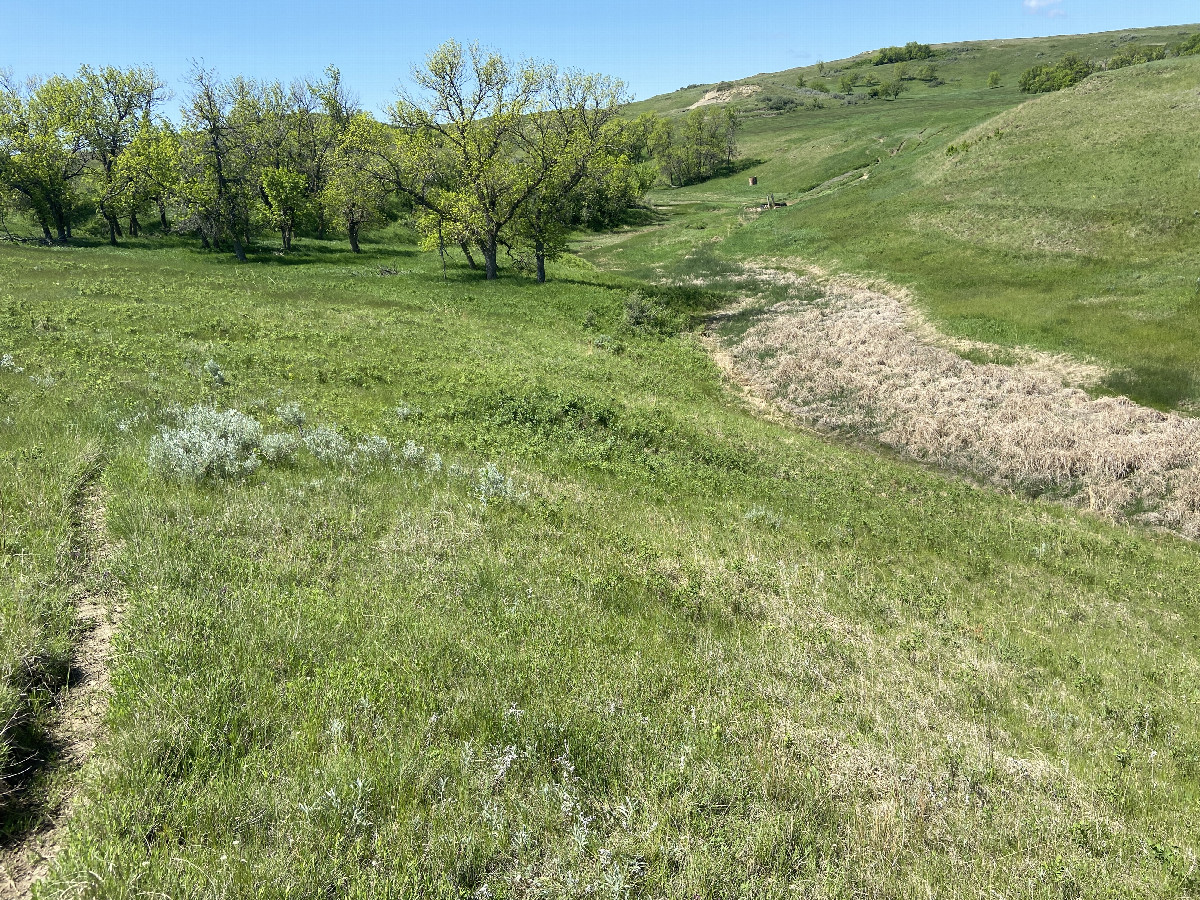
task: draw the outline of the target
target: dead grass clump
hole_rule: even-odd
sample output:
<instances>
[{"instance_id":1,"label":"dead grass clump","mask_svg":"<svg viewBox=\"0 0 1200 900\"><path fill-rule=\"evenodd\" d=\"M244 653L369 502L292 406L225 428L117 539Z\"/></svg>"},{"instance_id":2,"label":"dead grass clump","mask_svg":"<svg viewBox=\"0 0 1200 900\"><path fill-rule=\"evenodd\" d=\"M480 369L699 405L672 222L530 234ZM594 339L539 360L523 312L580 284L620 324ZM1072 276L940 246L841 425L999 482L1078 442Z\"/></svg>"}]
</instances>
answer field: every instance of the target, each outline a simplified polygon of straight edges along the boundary
<instances>
[{"instance_id":1,"label":"dead grass clump","mask_svg":"<svg viewBox=\"0 0 1200 900\"><path fill-rule=\"evenodd\" d=\"M739 375L756 391L767 394L797 416L815 425L870 437L909 456L1061 498L1073 504L1200 538L1200 421L1143 407L1122 397L1094 399L1063 381L1092 382L1099 368L1025 351L1018 366L971 362L952 350L901 297L846 279L752 267L746 273L760 279L768 278L807 299L789 299L761 310L751 327L728 348Z\"/></svg>"}]
</instances>

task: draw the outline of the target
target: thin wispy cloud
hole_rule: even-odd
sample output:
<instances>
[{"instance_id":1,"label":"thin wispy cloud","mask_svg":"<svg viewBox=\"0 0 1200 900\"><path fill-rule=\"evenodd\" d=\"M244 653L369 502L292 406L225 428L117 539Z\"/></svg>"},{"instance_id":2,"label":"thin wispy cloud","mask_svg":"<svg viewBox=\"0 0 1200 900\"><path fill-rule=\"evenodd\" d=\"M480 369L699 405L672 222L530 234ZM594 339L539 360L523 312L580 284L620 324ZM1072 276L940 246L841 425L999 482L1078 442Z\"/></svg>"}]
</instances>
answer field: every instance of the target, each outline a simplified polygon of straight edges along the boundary
<instances>
[{"instance_id":1,"label":"thin wispy cloud","mask_svg":"<svg viewBox=\"0 0 1200 900\"><path fill-rule=\"evenodd\" d=\"M1052 17L1061 16L1065 14L1061 6L1062 0L1023 0L1023 5L1027 12Z\"/></svg>"}]
</instances>

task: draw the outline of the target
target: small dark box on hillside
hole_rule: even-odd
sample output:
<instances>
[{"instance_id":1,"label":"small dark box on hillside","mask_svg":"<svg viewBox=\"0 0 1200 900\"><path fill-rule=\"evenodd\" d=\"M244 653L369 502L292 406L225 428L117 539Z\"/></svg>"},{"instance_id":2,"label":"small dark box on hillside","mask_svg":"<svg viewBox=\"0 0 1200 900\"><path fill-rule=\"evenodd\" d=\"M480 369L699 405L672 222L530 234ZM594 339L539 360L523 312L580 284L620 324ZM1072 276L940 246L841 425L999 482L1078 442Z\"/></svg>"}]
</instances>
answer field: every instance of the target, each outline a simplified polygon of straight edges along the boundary
<instances>
[{"instance_id":1,"label":"small dark box on hillside","mask_svg":"<svg viewBox=\"0 0 1200 900\"><path fill-rule=\"evenodd\" d=\"M749 176L749 183L752 187L757 185L757 177L753 176Z\"/></svg>"}]
</instances>

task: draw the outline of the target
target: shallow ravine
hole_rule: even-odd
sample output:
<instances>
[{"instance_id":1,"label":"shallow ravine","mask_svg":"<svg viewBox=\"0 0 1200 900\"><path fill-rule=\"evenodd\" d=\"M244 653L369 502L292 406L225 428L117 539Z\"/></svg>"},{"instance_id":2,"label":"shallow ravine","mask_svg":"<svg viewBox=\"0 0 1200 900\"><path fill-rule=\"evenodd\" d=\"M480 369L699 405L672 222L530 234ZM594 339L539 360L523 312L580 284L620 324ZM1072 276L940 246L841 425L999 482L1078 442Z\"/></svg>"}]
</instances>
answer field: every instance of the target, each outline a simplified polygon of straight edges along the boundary
<instances>
[{"instance_id":1,"label":"shallow ravine","mask_svg":"<svg viewBox=\"0 0 1200 900\"><path fill-rule=\"evenodd\" d=\"M104 489L94 477L79 490L75 513L78 532L71 552L79 556L77 579L73 595L79 639L76 645L67 682L56 699L57 707L48 737L51 754L45 765L55 786L48 809L44 809L32 828L14 843L0 850L0 899L31 897L32 887L46 875L63 842L64 832L75 798L77 775L91 756L99 736L110 692L110 668L115 633L121 610L119 589L109 567L114 551L105 527L106 497Z\"/></svg>"},{"instance_id":2,"label":"shallow ravine","mask_svg":"<svg viewBox=\"0 0 1200 900\"><path fill-rule=\"evenodd\" d=\"M1200 537L1200 420L1150 409L1122 397L1091 397L1079 386L1095 384L1104 373L1095 365L1058 356L952 340L938 334L900 290L812 270L802 273L750 263L739 278L745 300L710 323L710 351L718 365L747 392L806 424L873 440L907 456L1037 495L1044 495L1118 519L1166 529L1193 539ZM787 298L776 303L781 286Z\"/></svg>"}]
</instances>

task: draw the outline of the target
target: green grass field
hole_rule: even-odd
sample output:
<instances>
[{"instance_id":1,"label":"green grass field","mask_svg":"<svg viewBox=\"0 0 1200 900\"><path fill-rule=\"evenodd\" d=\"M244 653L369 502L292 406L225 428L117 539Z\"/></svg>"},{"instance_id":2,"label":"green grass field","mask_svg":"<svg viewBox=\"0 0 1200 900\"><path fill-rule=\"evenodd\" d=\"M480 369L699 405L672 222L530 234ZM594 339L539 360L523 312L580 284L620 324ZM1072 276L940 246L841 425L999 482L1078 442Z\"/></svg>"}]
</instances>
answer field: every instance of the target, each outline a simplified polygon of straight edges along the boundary
<instances>
[{"instance_id":1,"label":"green grass field","mask_svg":"<svg viewBox=\"0 0 1200 900\"><path fill-rule=\"evenodd\" d=\"M38 897L1006 897L1194 897L1200 894L1200 664L1196 545L1014 496L759 417L725 385L697 333L701 320L733 299L714 290L663 286L678 275L781 254L903 283L949 332L1094 356L1119 370L1133 396L1165 405L1191 402L1194 364L1186 179L1131 165L1094 201L1081 188L1107 172L1095 156L1075 167L1062 121L1099 144L1095 109L1127 109L1109 122L1114 159L1155 144L1170 167L1185 153L1185 113L1135 140L1146 119L1197 88L1200 61L1172 60L1110 74L1017 108L1016 73L1037 57L1108 36L975 49L941 65L948 84L881 102L752 120L743 142L765 189L795 204L753 218L745 174L655 196L662 222L580 240L585 261L557 263L546 286L509 271L496 283L417 251L403 230L379 235L362 256L311 240L287 258L263 249L245 265L171 241L127 241L125 247L0 248L0 474L0 627L6 835L29 829L77 789L62 849ZM111 571L124 600L103 737L81 774L37 766L77 634L70 597L81 570L83 485L104 492ZM304 410L306 435L328 425L361 449L265 466L243 479L178 482L150 467L151 444L179 407L235 408L284 435L292 402ZM871 178L800 198L810 188L867 162ZM1064 233L1081 249L1030 245L1029 235ZM656 101L665 110L694 101L696 90ZM1002 67L1004 88L974 83Z\"/></svg>"}]
</instances>

